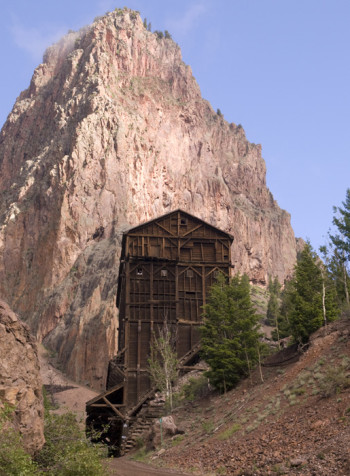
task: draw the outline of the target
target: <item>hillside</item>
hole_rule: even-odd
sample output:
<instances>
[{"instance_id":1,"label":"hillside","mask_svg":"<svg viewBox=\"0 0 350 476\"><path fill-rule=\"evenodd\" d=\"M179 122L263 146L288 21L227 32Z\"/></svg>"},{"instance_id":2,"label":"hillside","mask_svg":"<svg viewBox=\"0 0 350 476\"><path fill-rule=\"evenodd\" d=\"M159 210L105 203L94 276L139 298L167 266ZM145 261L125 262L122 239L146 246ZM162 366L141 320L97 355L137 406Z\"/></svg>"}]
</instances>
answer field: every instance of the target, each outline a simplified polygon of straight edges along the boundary
<instances>
[{"instance_id":1,"label":"hillside","mask_svg":"<svg viewBox=\"0 0 350 476\"><path fill-rule=\"evenodd\" d=\"M232 262L238 272L247 272L254 283L265 284L269 276L278 276L281 282L290 275L296 260L296 244L288 213L280 209L266 185L266 169L260 146L249 142L241 125L226 122L202 97L191 70L182 60L179 46L171 39L159 37L145 28L139 14L125 8L117 9L77 32L71 32L46 51L43 61L35 70L29 88L21 93L0 134L0 294L30 327L38 339L55 352L64 371L74 380L89 384L96 389L104 389L108 360L116 354L118 318L115 302L122 234L125 230L175 209L180 208L233 235Z\"/></svg>"},{"instance_id":2,"label":"hillside","mask_svg":"<svg viewBox=\"0 0 350 476\"><path fill-rule=\"evenodd\" d=\"M312 336L309 349L300 357L299 361L284 366L263 368L264 382L262 382L257 371L252 380L246 379L235 389L221 396L215 394L183 404L174 413L178 427L185 431L185 435L178 435L166 441L164 450L149 454L145 459L158 466L172 467L196 474L223 475L227 474L238 475L346 475L350 474L350 344L350 320L341 320L321 329ZM145 453L139 450L139 455Z\"/></svg>"}]
</instances>

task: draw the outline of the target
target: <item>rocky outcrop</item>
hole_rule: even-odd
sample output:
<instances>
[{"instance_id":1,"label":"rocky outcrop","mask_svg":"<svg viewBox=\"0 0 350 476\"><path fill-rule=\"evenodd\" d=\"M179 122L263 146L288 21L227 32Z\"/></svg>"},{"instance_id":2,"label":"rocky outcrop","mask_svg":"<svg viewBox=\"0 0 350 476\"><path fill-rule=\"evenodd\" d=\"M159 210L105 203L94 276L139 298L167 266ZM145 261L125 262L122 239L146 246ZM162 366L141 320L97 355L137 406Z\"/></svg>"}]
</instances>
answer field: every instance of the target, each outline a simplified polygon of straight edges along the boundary
<instances>
[{"instance_id":1,"label":"rocky outcrop","mask_svg":"<svg viewBox=\"0 0 350 476\"><path fill-rule=\"evenodd\" d=\"M28 326L21 322L4 301L0 300L0 408L4 408L5 404L14 409L14 417L12 422L15 428L21 432L24 449L33 454L44 445L44 432L42 388L37 348L35 343L29 332Z\"/></svg>"},{"instance_id":2,"label":"rocky outcrop","mask_svg":"<svg viewBox=\"0 0 350 476\"><path fill-rule=\"evenodd\" d=\"M124 9L109 14L77 33L70 33L45 53L43 62L35 71L29 88L20 95L0 134L0 188L3 192L0 203L0 292L30 325L37 337L56 350L65 369L73 379L90 382L95 388L103 388L108 359L116 352L117 318L115 300L122 231L132 226L177 208L181 208L234 235L233 262L237 271L248 273L252 281L264 284L269 276L277 276L282 280L291 272L296 258L296 247L289 214L279 208L266 186L264 161L261 156L261 146L247 142L243 127L228 123L203 100L190 68L183 63L179 46L170 39L161 39L145 29L138 14Z\"/></svg>"}]
</instances>

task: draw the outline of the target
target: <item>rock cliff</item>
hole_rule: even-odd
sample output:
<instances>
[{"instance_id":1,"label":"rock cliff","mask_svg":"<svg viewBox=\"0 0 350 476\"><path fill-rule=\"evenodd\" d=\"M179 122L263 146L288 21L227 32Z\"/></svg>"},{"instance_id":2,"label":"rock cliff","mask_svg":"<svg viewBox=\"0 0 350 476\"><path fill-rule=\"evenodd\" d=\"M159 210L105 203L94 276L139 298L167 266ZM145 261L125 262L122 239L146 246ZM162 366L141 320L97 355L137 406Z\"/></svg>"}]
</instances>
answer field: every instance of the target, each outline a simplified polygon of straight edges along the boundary
<instances>
[{"instance_id":1,"label":"rock cliff","mask_svg":"<svg viewBox=\"0 0 350 476\"><path fill-rule=\"evenodd\" d=\"M296 257L296 247L289 214L279 208L266 186L264 161L261 156L261 147L248 142L242 127L227 123L202 97L190 67L183 63L179 46L170 39L161 39L145 29L137 12L116 10L76 33L70 33L45 52L43 63L36 68L29 88L21 93L0 134L0 250L0 292L30 325L37 336L57 351L66 371L76 380L88 381L96 388L103 388L107 361L116 352L117 316L115 301L121 234L127 228L177 208L181 208L234 235L233 262L237 271L247 272L254 283L265 283L269 275L284 279L292 270Z\"/></svg>"},{"instance_id":2,"label":"rock cliff","mask_svg":"<svg viewBox=\"0 0 350 476\"><path fill-rule=\"evenodd\" d=\"M0 409L6 403L15 409L13 424L20 432L23 438L23 445L26 450L33 454L44 445L44 418L42 395L42 389L37 349L34 339L30 335L28 326L21 322L4 301L0 300Z\"/></svg>"}]
</instances>

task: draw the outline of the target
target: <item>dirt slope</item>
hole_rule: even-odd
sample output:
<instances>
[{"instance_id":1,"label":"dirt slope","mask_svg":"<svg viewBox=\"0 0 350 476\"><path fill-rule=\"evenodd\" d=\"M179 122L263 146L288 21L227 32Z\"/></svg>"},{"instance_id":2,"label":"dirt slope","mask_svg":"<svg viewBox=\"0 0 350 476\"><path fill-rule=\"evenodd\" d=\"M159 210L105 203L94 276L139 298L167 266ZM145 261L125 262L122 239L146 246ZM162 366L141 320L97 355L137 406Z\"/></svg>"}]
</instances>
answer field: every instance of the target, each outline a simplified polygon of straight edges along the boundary
<instances>
[{"instance_id":1,"label":"dirt slope","mask_svg":"<svg viewBox=\"0 0 350 476\"><path fill-rule=\"evenodd\" d=\"M253 382L246 380L236 389L222 396L214 395L197 402L189 403L175 412L178 426L185 430L185 438L177 437L167 443L166 451L152 460L159 465L169 466L200 474L267 475L287 474L292 475L350 475L350 320L335 322L326 329L319 330L312 338L310 347L297 362L281 367L263 368L264 382L259 381L258 374L254 375Z\"/></svg>"}]
</instances>

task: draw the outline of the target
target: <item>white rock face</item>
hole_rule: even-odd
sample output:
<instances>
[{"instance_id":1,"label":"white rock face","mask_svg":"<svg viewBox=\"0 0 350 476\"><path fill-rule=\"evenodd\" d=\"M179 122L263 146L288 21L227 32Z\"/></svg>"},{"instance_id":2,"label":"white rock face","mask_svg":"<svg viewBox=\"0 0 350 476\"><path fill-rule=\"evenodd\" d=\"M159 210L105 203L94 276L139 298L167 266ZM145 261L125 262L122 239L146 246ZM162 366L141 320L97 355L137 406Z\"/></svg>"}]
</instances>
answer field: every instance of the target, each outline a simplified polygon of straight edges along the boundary
<instances>
[{"instance_id":1,"label":"white rock face","mask_svg":"<svg viewBox=\"0 0 350 476\"><path fill-rule=\"evenodd\" d=\"M90 382L97 389L103 387L107 361L116 353L117 313L115 301L122 231L179 207L234 235L232 254L236 271L248 273L252 281L264 284L269 276L278 276L281 281L290 274L296 259L296 245L289 214L279 208L266 186L264 161L261 156L261 147L248 142L241 126L229 124L215 113L207 101L203 100L190 68L183 63L178 45L169 39L159 40L144 28L140 17L127 10L112 12L78 34L69 34L46 52L44 62L35 71L29 88L20 95L0 134L0 188L3 192L0 205L0 292L30 325L37 336L57 351L66 370L73 379Z\"/></svg>"}]
</instances>

